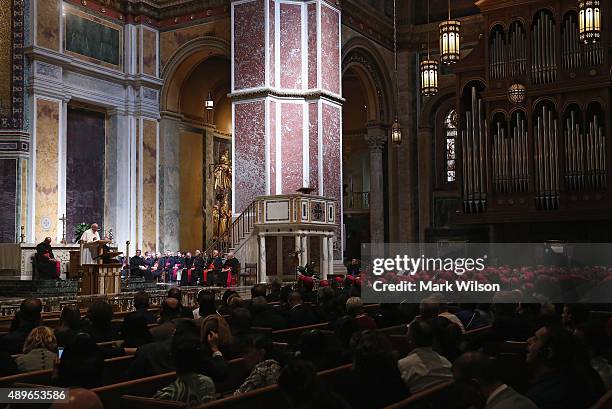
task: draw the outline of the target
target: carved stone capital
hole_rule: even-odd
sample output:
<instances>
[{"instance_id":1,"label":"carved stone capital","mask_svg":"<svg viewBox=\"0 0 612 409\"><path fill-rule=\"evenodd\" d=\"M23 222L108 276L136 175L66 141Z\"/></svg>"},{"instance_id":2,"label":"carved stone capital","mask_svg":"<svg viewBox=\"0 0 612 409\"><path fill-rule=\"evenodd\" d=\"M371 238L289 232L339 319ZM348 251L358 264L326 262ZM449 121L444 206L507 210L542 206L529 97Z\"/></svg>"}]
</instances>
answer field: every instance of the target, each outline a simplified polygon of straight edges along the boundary
<instances>
[{"instance_id":1,"label":"carved stone capital","mask_svg":"<svg viewBox=\"0 0 612 409\"><path fill-rule=\"evenodd\" d=\"M376 151L382 151L384 148L387 141L387 139L386 135L377 133L378 134L373 134L367 135L366 134L365 139L370 149Z\"/></svg>"}]
</instances>

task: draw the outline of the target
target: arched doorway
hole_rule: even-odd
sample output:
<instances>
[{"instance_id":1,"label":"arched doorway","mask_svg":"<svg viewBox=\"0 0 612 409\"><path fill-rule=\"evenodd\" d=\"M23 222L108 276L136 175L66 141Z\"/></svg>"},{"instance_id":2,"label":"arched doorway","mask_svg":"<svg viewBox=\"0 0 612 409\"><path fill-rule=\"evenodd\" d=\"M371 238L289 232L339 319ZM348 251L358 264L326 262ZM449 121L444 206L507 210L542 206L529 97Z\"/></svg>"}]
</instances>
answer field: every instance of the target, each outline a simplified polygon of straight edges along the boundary
<instances>
[{"instance_id":1,"label":"arched doorway","mask_svg":"<svg viewBox=\"0 0 612 409\"><path fill-rule=\"evenodd\" d=\"M229 152L231 158L231 102L227 96L230 90L230 70L229 45L221 39L204 37L187 43L175 53L164 68L163 75L165 81L161 97L160 148L160 240L164 240L162 249L193 251L197 249L204 250L212 240L213 230L213 210L215 199L211 169L220 159L224 152ZM204 104L209 94L214 104L212 110L206 110Z\"/></svg>"},{"instance_id":2,"label":"arched doorway","mask_svg":"<svg viewBox=\"0 0 612 409\"><path fill-rule=\"evenodd\" d=\"M388 147L385 142L388 126L388 106L386 98L388 85L375 53L365 47L358 40L347 45L343 63L342 89L345 100L343 107L343 197L345 244L345 258L360 258L361 244L377 240L382 241L386 234L388 221L387 207L382 205L388 195L387 171ZM382 179L373 186L372 175L382 175ZM378 195L374 199L378 206L372 207L372 193ZM371 145L374 140L376 146Z\"/></svg>"}]
</instances>

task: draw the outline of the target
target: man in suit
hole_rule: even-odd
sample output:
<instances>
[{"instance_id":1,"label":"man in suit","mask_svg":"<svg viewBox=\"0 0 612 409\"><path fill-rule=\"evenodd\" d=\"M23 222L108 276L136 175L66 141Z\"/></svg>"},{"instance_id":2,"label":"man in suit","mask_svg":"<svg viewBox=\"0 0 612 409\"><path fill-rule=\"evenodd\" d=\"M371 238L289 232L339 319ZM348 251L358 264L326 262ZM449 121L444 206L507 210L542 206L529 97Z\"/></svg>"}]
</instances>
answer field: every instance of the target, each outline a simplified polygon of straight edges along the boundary
<instances>
[{"instance_id":1,"label":"man in suit","mask_svg":"<svg viewBox=\"0 0 612 409\"><path fill-rule=\"evenodd\" d=\"M289 309L286 314L287 327L291 328L315 324L319 322L312 308L303 304L302 296L299 292L295 291L289 295L288 299Z\"/></svg>"},{"instance_id":2,"label":"man in suit","mask_svg":"<svg viewBox=\"0 0 612 409\"><path fill-rule=\"evenodd\" d=\"M34 298L29 298L22 301L16 318L18 322L17 328L11 331L6 335L0 339L0 343L6 351L12 354L17 354L22 353L23 345L31 330L40 325L42 308L42 303L40 299Z\"/></svg>"},{"instance_id":3,"label":"man in suit","mask_svg":"<svg viewBox=\"0 0 612 409\"><path fill-rule=\"evenodd\" d=\"M133 276L146 276L145 271L146 273L147 269L145 258L143 258L141 254L142 254L140 249L136 249L136 255L130 258L130 274Z\"/></svg>"},{"instance_id":4,"label":"man in suit","mask_svg":"<svg viewBox=\"0 0 612 409\"><path fill-rule=\"evenodd\" d=\"M455 362L453 366L453 374L456 382L464 388L465 394L464 396L468 396L472 404L476 407L482 407L485 409L538 409L536 405L530 400L517 392L512 388L501 381L498 375L498 368L495 359L488 356L481 352L468 352L459 357Z\"/></svg>"}]
</instances>

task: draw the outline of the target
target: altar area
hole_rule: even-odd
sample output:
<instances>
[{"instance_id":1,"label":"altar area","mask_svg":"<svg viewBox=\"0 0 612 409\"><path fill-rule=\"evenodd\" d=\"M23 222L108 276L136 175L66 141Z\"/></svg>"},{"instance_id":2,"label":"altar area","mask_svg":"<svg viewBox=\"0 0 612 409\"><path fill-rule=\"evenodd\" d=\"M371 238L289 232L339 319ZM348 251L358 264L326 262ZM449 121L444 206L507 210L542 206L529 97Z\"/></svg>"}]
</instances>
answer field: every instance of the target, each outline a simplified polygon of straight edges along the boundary
<instances>
[{"instance_id":1,"label":"altar area","mask_svg":"<svg viewBox=\"0 0 612 409\"><path fill-rule=\"evenodd\" d=\"M32 280L34 275L33 261L36 250L36 244L32 243L0 243L0 280ZM66 279L70 266L70 251L80 252L80 244L68 244L52 243L53 252L57 260L60 261L61 272L60 278Z\"/></svg>"}]
</instances>

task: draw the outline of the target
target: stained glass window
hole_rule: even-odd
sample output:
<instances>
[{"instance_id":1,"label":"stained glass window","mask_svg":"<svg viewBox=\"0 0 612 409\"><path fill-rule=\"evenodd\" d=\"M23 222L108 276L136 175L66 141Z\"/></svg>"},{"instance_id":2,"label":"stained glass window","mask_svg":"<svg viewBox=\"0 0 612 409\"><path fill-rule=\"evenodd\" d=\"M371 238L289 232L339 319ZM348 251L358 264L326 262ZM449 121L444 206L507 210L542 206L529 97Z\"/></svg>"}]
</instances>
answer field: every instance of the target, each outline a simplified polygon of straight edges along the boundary
<instances>
[{"instance_id":1,"label":"stained glass window","mask_svg":"<svg viewBox=\"0 0 612 409\"><path fill-rule=\"evenodd\" d=\"M447 115L444 124L445 138L446 174L446 182L454 182L456 179L456 151L457 121L457 117L455 109L451 109Z\"/></svg>"}]
</instances>

